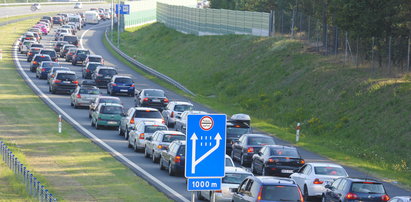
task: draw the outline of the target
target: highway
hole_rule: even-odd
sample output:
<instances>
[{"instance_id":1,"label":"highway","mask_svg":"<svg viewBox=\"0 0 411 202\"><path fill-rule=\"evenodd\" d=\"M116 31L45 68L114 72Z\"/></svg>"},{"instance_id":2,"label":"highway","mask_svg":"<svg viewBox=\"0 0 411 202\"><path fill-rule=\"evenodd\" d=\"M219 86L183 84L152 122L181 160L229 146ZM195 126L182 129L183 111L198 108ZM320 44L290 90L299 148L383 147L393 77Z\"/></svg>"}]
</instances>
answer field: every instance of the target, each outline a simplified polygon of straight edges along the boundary
<instances>
[{"instance_id":1,"label":"highway","mask_svg":"<svg viewBox=\"0 0 411 202\"><path fill-rule=\"evenodd\" d=\"M186 190L185 181L183 177L170 177L167 172L159 170L159 164L152 163L150 159L144 158L143 153L136 153L127 147L127 143L124 137L119 136L117 130L97 130L91 127L87 109L75 109L70 106L70 100L69 95L53 95L48 92L48 86L45 80L40 80L35 77L35 74L29 71L29 64L26 60L26 56L18 53L16 60L21 66L28 77L43 94L56 105L48 103L54 110L59 112L59 108L71 118L64 118L75 125L73 126L86 136L91 138L104 149L112 154L113 156L136 172L137 175L141 176L158 189L166 194L172 199L178 201L188 201L191 195ZM135 82L137 89L150 88L156 88L163 89L170 100L179 100L192 102L197 110L201 110L213 113L214 111L200 104L196 103L161 86L142 76L118 60L108 52L102 42L105 30L109 24L107 21L94 26L87 25L84 30L80 31L77 35L81 38L81 46L91 50L92 54L102 55L107 66L115 66L120 74L127 74L132 76ZM317 154L299 148L299 151L304 159L308 162L329 162L331 161ZM390 183L384 183L385 187L390 196L403 195L411 195L411 192ZM60 62L63 66L67 66L77 74L78 78L81 78L81 70L82 66L72 66L71 63L66 63L60 57ZM367 177L367 175L351 167L345 167L350 176L361 177ZM126 108L133 107L134 102L132 97L119 96ZM50 35L44 37L42 43L51 48L53 43L52 38L55 32L50 32ZM282 144L288 144L283 141L276 139L277 143ZM101 90L106 96L106 89ZM138 167L145 171L142 172Z\"/></svg>"}]
</instances>

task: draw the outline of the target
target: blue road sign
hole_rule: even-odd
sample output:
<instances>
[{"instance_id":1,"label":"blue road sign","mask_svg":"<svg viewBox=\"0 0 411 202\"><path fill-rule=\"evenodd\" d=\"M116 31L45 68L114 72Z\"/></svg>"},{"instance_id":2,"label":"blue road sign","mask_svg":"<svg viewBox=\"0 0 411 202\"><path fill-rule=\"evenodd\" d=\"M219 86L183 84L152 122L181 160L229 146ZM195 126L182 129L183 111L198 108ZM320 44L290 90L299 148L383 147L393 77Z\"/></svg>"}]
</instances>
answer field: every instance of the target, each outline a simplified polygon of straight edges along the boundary
<instances>
[{"instance_id":1,"label":"blue road sign","mask_svg":"<svg viewBox=\"0 0 411 202\"><path fill-rule=\"evenodd\" d=\"M115 13L118 14L129 14L130 12L130 5L124 4L116 4L115 7ZM120 10L119 8L120 6Z\"/></svg>"},{"instance_id":2,"label":"blue road sign","mask_svg":"<svg viewBox=\"0 0 411 202\"><path fill-rule=\"evenodd\" d=\"M190 191L210 191L221 190L221 182L222 182L221 178L188 178L187 186L187 190Z\"/></svg>"},{"instance_id":3,"label":"blue road sign","mask_svg":"<svg viewBox=\"0 0 411 202\"><path fill-rule=\"evenodd\" d=\"M226 131L226 115L188 115L187 120L186 152L185 175L188 178L219 178L225 176L225 165Z\"/></svg>"}]
</instances>

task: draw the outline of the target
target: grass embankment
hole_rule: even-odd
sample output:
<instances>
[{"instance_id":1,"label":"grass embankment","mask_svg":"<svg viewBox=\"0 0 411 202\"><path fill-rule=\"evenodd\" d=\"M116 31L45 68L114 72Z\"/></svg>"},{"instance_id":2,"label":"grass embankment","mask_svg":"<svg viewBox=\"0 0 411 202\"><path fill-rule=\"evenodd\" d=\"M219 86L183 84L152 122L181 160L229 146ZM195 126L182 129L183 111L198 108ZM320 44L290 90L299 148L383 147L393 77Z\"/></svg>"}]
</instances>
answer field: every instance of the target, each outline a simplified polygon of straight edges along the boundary
<instances>
[{"instance_id":1,"label":"grass embankment","mask_svg":"<svg viewBox=\"0 0 411 202\"><path fill-rule=\"evenodd\" d=\"M0 140L4 141L18 158L49 190L55 196L61 201L168 201L167 197L136 175L128 168L119 162L88 139L80 134L66 122L63 123L63 134L57 134L57 114L41 101L25 83L17 72L11 57L11 45L19 35L25 32L36 20L28 20L0 27L0 32L3 37L0 47L3 51L3 59L0 63ZM3 164L0 164L1 168L0 199L7 199L21 201L26 200L27 195L19 182L14 179L12 174L7 171L3 172Z\"/></svg>"},{"instance_id":2,"label":"grass embankment","mask_svg":"<svg viewBox=\"0 0 411 202\"><path fill-rule=\"evenodd\" d=\"M325 57L309 52L300 41L278 37L230 36L207 36L201 37L181 34L158 23L121 33L121 46L123 51L149 66L174 78L198 95L194 100L199 101L221 112L231 114L241 112L251 114L253 118L253 126L289 141L293 142L295 138L295 127L297 122L303 122L302 138L299 145L347 165L352 165L381 177L401 182L409 187L411 186L411 116L411 74L391 76L370 73L369 69L345 66L334 57Z\"/></svg>"}]
</instances>

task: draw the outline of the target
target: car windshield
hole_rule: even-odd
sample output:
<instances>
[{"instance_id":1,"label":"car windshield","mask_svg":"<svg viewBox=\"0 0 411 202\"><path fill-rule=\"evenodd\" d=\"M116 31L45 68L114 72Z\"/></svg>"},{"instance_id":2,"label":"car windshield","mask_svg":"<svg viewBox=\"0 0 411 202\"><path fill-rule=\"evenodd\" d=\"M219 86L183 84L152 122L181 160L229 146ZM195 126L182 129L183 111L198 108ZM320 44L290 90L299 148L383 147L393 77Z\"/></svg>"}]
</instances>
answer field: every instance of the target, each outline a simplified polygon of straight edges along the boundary
<instances>
[{"instance_id":1,"label":"car windshield","mask_svg":"<svg viewBox=\"0 0 411 202\"><path fill-rule=\"evenodd\" d=\"M275 144L274 140L272 139L274 138L266 137L249 137L248 140L248 145L270 145Z\"/></svg>"},{"instance_id":2,"label":"car windshield","mask_svg":"<svg viewBox=\"0 0 411 202\"><path fill-rule=\"evenodd\" d=\"M360 182L356 183L356 182L352 184L352 192L360 193L375 194L385 194L385 190L382 184L380 183L364 182Z\"/></svg>"},{"instance_id":3,"label":"car windshield","mask_svg":"<svg viewBox=\"0 0 411 202\"><path fill-rule=\"evenodd\" d=\"M262 191L261 196L261 200L268 201L289 201L296 202L300 201L300 194L297 186L293 186L275 185L264 185Z\"/></svg>"},{"instance_id":4,"label":"car windshield","mask_svg":"<svg viewBox=\"0 0 411 202\"><path fill-rule=\"evenodd\" d=\"M193 106L189 105L175 105L174 110L175 111L179 112L190 111L193 109Z\"/></svg>"},{"instance_id":5,"label":"car windshield","mask_svg":"<svg viewBox=\"0 0 411 202\"><path fill-rule=\"evenodd\" d=\"M81 94L86 94L99 95L100 93L99 89L93 88L81 88L79 92Z\"/></svg>"},{"instance_id":6,"label":"car windshield","mask_svg":"<svg viewBox=\"0 0 411 202\"><path fill-rule=\"evenodd\" d=\"M86 50L79 50L77 54L79 55L82 54L89 55L90 53L90 51Z\"/></svg>"},{"instance_id":7,"label":"car windshield","mask_svg":"<svg viewBox=\"0 0 411 202\"><path fill-rule=\"evenodd\" d=\"M147 125L146 127L145 125L145 128L144 132L147 133L153 133L159 130L167 130L167 127L163 126L155 125Z\"/></svg>"},{"instance_id":8,"label":"car windshield","mask_svg":"<svg viewBox=\"0 0 411 202\"><path fill-rule=\"evenodd\" d=\"M102 58L98 57L89 57L89 62L101 62Z\"/></svg>"},{"instance_id":9,"label":"car windshield","mask_svg":"<svg viewBox=\"0 0 411 202\"><path fill-rule=\"evenodd\" d=\"M116 70L112 69L101 69L99 72L99 74L106 75L113 75L117 74Z\"/></svg>"},{"instance_id":10,"label":"car windshield","mask_svg":"<svg viewBox=\"0 0 411 202\"><path fill-rule=\"evenodd\" d=\"M316 175L326 175L341 176L345 176L347 175L344 169L339 167L331 167L321 166L317 166L313 168L315 169L314 170Z\"/></svg>"},{"instance_id":11,"label":"car windshield","mask_svg":"<svg viewBox=\"0 0 411 202\"><path fill-rule=\"evenodd\" d=\"M175 140L184 140L187 138L183 135L169 134L165 134L163 137L162 143L163 142L171 142Z\"/></svg>"},{"instance_id":12,"label":"car windshield","mask_svg":"<svg viewBox=\"0 0 411 202\"><path fill-rule=\"evenodd\" d=\"M115 81L115 83L119 83L129 85L127 84L131 84L134 82L129 78L116 78Z\"/></svg>"},{"instance_id":13,"label":"car windshield","mask_svg":"<svg viewBox=\"0 0 411 202\"><path fill-rule=\"evenodd\" d=\"M40 52L42 50L38 49L31 49L30 53L31 52L35 54Z\"/></svg>"},{"instance_id":14,"label":"car windshield","mask_svg":"<svg viewBox=\"0 0 411 202\"><path fill-rule=\"evenodd\" d=\"M102 98L98 101L101 103L112 103L121 104L121 101L117 99L103 98Z\"/></svg>"},{"instance_id":15,"label":"car windshield","mask_svg":"<svg viewBox=\"0 0 411 202\"><path fill-rule=\"evenodd\" d=\"M43 50L42 49L41 54L46 54L52 56L50 57L55 57L56 56L56 52L54 51L49 50L51 51L48 50Z\"/></svg>"},{"instance_id":16,"label":"car windshield","mask_svg":"<svg viewBox=\"0 0 411 202\"><path fill-rule=\"evenodd\" d=\"M164 94L164 92L163 91L153 90L146 90L145 92L144 90L144 95L148 97L165 97Z\"/></svg>"},{"instance_id":17,"label":"car windshield","mask_svg":"<svg viewBox=\"0 0 411 202\"><path fill-rule=\"evenodd\" d=\"M68 80L72 81L76 80L76 76L73 74L65 73L61 73L57 75L56 79L63 80Z\"/></svg>"},{"instance_id":18,"label":"car windshield","mask_svg":"<svg viewBox=\"0 0 411 202\"><path fill-rule=\"evenodd\" d=\"M123 112L123 108L120 106L102 106L101 109L101 113L108 114L121 114Z\"/></svg>"},{"instance_id":19,"label":"car windshield","mask_svg":"<svg viewBox=\"0 0 411 202\"><path fill-rule=\"evenodd\" d=\"M73 42L77 41L77 37L75 36L64 36L64 39L62 40L66 41Z\"/></svg>"},{"instance_id":20,"label":"car windshield","mask_svg":"<svg viewBox=\"0 0 411 202\"><path fill-rule=\"evenodd\" d=\"M42 65L42 67L46 67L49 68L57 66L60 66L59 63L55 62L43 62Z\"/></svg>"},{"instance_id":21,"label":"car windshield","mask_svg":"<svg viewBox=\"0 0 411 202\"><path fill-rule=\"evenodd\" d=\"M251 174L245 173L226 173L224 178L222 179L222 183L229 184L240 184L246 177L251 176Z\"/></svg>"},{"instance_id":22,"label":"car windshield","mask_svg":"<svg viewBox=\"0 0 411 202\"><path fill-rule=\"evenodd\" d=\"M242 136L242 135L247 133L249 132L249 128L247 128L235 127L235 126L233 127L229 126L231 127L227 127L227 137L234 138L238 138Z\"/></svg>"},{"instance_id":23,"label":"car windshield","mask_svg":"<svg viewBox=\"0 0 411 202\"><path fill-rule=\"evenodd\" d=\"M32 44L31 47L33 48L34 47L43 48L43 45L41 44Z\"/></svg>"},{"instance_id":24,"label":"car windshield","mask_svg":"<svg viewBox=\"0 0 411 202\"><path fill-rule=\"evenodd\" d=\"M35 60L33 60L39 62L44 61L51 61L50 57L46 56L37 56Z\"/></svg>"},{"instance_id":25,"label":"car windshield","mask_svg":"<svg viewBox=\"0 0 411 202\"><path fill-rule=\"evenodd\" d=\"M286 157L299 158L299 155L296 149L284 148L270 148L270 155L273 156L282 156Z\"/></svg>"},{"instance_id":26,"label":"car windshield","mask_svg":"<svg viewBox=\"0 0 411 202\"><path fill-rule=\"evenodd\" d=\"M159 119L163 118L160 112L158 111L154 111L146 110L148 111L144 110L144 111L137 110L135 113L135 117L138 118L155 118Z\"/></svg>"}]
</instances>

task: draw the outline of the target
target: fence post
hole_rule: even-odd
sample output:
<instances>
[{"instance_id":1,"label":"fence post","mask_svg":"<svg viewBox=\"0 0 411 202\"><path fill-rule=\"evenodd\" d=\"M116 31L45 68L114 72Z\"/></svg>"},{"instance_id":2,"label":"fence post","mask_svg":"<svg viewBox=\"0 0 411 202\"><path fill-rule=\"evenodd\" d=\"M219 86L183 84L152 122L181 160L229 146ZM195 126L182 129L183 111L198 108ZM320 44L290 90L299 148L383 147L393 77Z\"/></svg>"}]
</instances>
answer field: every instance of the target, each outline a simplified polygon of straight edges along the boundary
<instances>
[{"instance_id":1,"label":"fence post","mask_svg":"<svg viewBox=\"0 0 411 202\"><path fill-rule=\"evenodd\" d=\"M375 39L376 38L372 37L372 41L371 54L371 59L372 71L374 72L375 71L374 60L374 51Z\"/></svg>"},{"instance_id":2,"label":"fence post","mask_svg":"<svg viewBox=\"0 0 411 202\"><path fill-rule=\"evenodd\" d=\"M389 39L388 50L388 68L390 74L391 72L391 42L392 38L390 35Z\"/></svg>"},{"instance_id":3,"label":"fence post","mask_svg":"<svg viewBox=\"0 0 411 202\"><path fill-rule=\"evenodd\" d=\"M308 16L308 25L307 34L308 32L307 37L308 41L310 41L310 37L311 25L311 16Z\"/></svg>"},{"instance_id":4,"label":"fence post","mask_svg":"<svg viewBox=\"0 0 411 202\"><path fill-rule=\"evenodd\" d=\"M356 68L360 67L359 66L359 37L357 37L356 48Z\"/></svg>"},{"instance_id":5,"label":"fence post","mask_svg":"<svg viewBox=\"0 0 411 202\"><path fill-rule=\"evenodd\" d=\"M295 15L295 10L294 8L292 12L291 27L291 38L294 38L294 29Z\"/></svg>"},{"instance_id":6,"label":"fence post","mask_svg":"<svg viewBox=\"0 0 411 202\"><path fill-rule=\"evenodd\" d=\"M347 63L348 51L348 32L345 32L345 53L344 62Z\"/></svg>"},{"instance_id":7,"label":"fence post","mask_svg":"<svg viewBox=\"0 0 411 202\"><path fill-rule=\"evenodd\" d=\"M273 32L273 26L274 28L273 23L273 19L274 11L272 10L270 10L269 21L269 36L273 36L274 35Z\"/></svg>"},{"instance_id":8,"label":"fence post","mask_svg":"<svg viewBox=\"0 0 411 202\"><path fill-rule=\"evenodd\" d=\"M411 35L409 35L408 38L408 45L407 43L408 47L407 50L408 48L407 61L407 70L410 71L410 53L411 49L410 51L411 41Z\"/></svg>"}]
</instances>

